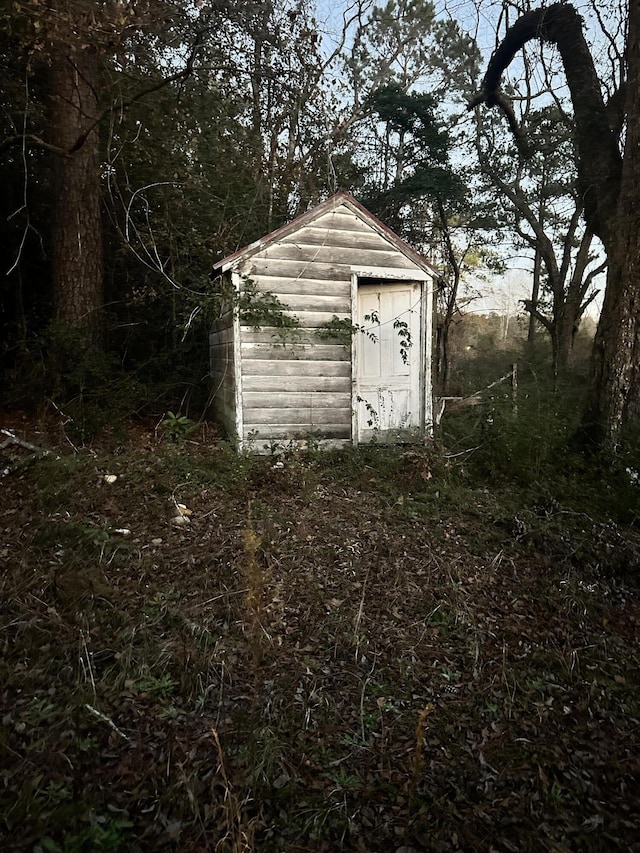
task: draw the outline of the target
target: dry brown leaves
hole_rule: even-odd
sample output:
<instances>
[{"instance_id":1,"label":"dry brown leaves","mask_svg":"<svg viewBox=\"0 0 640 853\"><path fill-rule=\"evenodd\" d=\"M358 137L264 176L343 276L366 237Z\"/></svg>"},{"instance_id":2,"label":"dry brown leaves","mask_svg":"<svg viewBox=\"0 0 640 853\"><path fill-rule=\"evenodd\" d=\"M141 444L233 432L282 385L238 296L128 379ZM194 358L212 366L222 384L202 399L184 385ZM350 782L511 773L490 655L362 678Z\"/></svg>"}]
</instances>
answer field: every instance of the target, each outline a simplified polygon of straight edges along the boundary
<instances>
[{"instance_id":1,"label":"dry brown leaves","mask_svg":"<svg viewBox=\"0 0 640 853\"><path fill-rule=\"evenodd\" d=\"M0 497L2 746L0 832L7 850L395 850L637 850L640 812L638 596L632 587L577 567L558 552L494 522L501 496L470 488L464 500L439 504L440 475L428 451L379 451L363 460L288 456L277 468L272 460L241 460L212 442L167 449L149 434L132 449L70 452L59 462L43 459L13 476ZM172 526L170 507L180 501L191 510L189 525Z\"/></svg>"}]
</instances>

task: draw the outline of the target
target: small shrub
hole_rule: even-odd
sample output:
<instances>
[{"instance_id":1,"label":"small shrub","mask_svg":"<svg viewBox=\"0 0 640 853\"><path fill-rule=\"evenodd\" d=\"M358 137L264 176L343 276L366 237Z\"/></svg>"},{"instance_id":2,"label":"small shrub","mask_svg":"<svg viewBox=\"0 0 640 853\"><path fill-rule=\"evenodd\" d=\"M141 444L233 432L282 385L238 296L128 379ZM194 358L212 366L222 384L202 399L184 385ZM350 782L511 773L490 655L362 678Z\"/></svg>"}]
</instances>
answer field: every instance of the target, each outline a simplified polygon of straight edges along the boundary
<instances>
[{"instance_id":1,"label":"small shrub","mask_svg":"<svg viewBox=\"0 0 640 853\"><path fill-rule=\"evenodd\" d=\"M165 439L175 443L180 443L184 442L197 426L196 422L178 412L177 414L169 410L161 423Z\"/></svg>"}]
</instances>

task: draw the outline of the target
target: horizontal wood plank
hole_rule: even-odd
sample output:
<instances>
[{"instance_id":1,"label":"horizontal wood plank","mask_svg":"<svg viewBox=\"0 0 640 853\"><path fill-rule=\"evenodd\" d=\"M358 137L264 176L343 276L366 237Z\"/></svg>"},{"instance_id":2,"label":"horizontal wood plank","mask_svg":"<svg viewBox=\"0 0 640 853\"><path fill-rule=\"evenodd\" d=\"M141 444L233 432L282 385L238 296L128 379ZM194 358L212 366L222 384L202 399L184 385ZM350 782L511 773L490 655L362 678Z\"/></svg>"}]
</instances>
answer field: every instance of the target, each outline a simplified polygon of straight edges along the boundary
<instances>
[{"instance_id":1,"label":"horizontal wood plank","mask_svg":"<svg viewBox=\"0 0 640 853\"><path fill-rule=\"evenodd\" d=\"M255 256L246 263L246 273L251 278L258 276L271 276L289 278L295 278L300 280L313 279L320 279L328 281L340 281L350 283L350 269L344 265L338 265L311 263L302 264L298 261L290 260L273 260L259 256Z\"/></svg>"},{"instance_id":2,"label":"horizontal wood plank","mask_svg":"<svg viewBox=\"0 0 640 853\"><path fill-rule=\"evenodd\" d=\"M338 296L329 294L325 295L316 294L309 290L296 294L287 294L268 287L263 287L262 290L269 291L275 294L282 304L283 310L294 312L303 311L317 311L333 313L350 313L351 307L350 294L343 293ZM261 278L261 284L265 280Z\"/></svg>"},{"instance_id":3,"label":"horizontal wood plank","mask_svg":"<svg viewBox=\"0 0 640 853\"><path fill-rule=\"evenodd\" d=\"M254 280L257 276L271 276L303 280L310 279L321 279L329 281L338 281L351 282L351 266L358 267L365 267L374 269L376 265L389 269L414 270L419 268L410 263L404 256L398 253L387 258L378 258L374 261L368 252L353 253L352 258L344 258L343 263L324 263L286 259L272 259L256 256L247 263L248 276Z\"/></svg>"},{"instance_id":4,"label":"horizontal wood plank","mask_svg":"<svg viewBox=\"0 0 640 853\"><path fill-rule=\"evenodd\" d=\"M268 280L261 277L257 283L259 292L271 292L282 302L282 310L295 313L300 310L305 311L315 311L350 314L351 306L350 292L348 295L344 286L340 295L326 294L314 294L306 285L299 288L300 293L284 293L273 288Z\"/></svg>"},{"instance_id":5,"label":"horizontal wood plank","mask_svg":"<svg viewBox=\"0 0 640 853\"><path fill-rule=\"evenodd\" d=\"M226 329L215 330L210 333L209 340L211 346L228 346L233 340L233 332L232 328L224 328Z\"/></svg>"},{"instance_id":6,"label":"horizontal wood plank","mask_svg":"<svg viewBox=\"0 0 640 853\"><path fill-rule=\"evenodd\" d=\"M233 333L233 314L231 311L227 311L224 315L215 320L212 325L212 334L226 334L232 337Z\"/></svg>"},{"instance_id":7,"label":"horizontal wood plank","mask_svg":"<svg viewBox=\"0 0 640 853\"><path fill-rule=\"evenodd\" d=\"M314 220L312 227L333 230L350 230L356 232L369 232L371 229L370 225L366 223L358 216L355 213L345 208L332 211L326 213Z\"/></svg>"},{"instance_id":8,"label":"horizontal wood plank","mask_svg":"<svg viewBox=\"0 0 640 853\"><path fill-rule=\"evenodd\" d=\"M303 360L322 361L341 361L350 360L351 352L350 347L313 342L306 345L298 344L288 344L284 346L276 346L273 342L265 343L242 343L241 350L243 360L252 359L284 361L282 360L297 361Z\"/></svg>"},{"instance_id":9,"label":"horizontal wood plank","mask_svg":"<svg viewBox=\"0 0 640 853\"><path fill-rule=\"evenodd\" d=\"M294 361L288 360L275 361L263 360L250 360L243 360L242 369L243 376L269 376L292 377L296 376L317 378L323 376L346 377L351 375L351 366L350 361L337 361L333 362L305 360Z\"/></svg>"},{"instance_id":10,"label":"horizontal wood plank","mask_svg":"<svg viewBox=\"0 0 640 853\"><path fill-rule=\"evenodd\" d=\"M352 228L345 228L335 227L330 229L321 227L307 226L283 239L283 243L315 248L328 245L345 248L352 247L356 244L361 249L386 249L396 252L397 250L391 243L379 234L363 225L359 228L356 223Z\"/></svg>"},{"instance_id":11,"label":"horizontal wood plank","mask_svg":"<svg viewBox=\"0 0 640 853\"><path fill-rule=\"evenodd\" d=\"M215 394L211 405L211 409L218 421L224 426L226 431L231 431L235 429L235 418L236 414L235 403L235 395L226 393L224 389L220 388Z\"/></svg>"},{"instance_id":12,"label":"horizontal wood plank","mask_svg":"<svg viewBox=\"0 0 640 853\"><path fill-rule=\"evenodd\" d=\"M227 368L233 368L233 348L225 346L221 347L212 346L210 349L210 354L211 362L219 366L219 369L223 371Z\"/></svg>"},{"instance_id":13,"label":"horizontal wood plank","mask_svg":"<svg viewBox=\"0 0 640 853\"><path fill-rule=\"evenodd\" d=\"M316 311L284 311L290 316L297 319L298 323L301 328L319 328L332 321L335 317L346 320L350 319L350 315L345 313ZM274 339L282 338L286 341L291 341L295 340L295 329L261 326L264 331L269 331ZM255 329L251 326L241 326L241 334L245 331Z\"/></svg>"},{"instance_id":14,"label":"horizontal wood plank","mask_svg":"<svg viewBox=\"0 0 640 853\"><path fill-rule=\"evenodd\" d=\"M297 376L291 375L285 377L277 375L245 375L243 377L243 390L245 394L254 391L273 392L282 393L286 391L295 392L307 392L311 389L317 392L328 391L351 395L351 382L350 375L342 376L315 376L311 382L309 376L301 375Z\"/></svg>"},{"instance_id":15,"label":"horizontal wood plank","mask_svg":"<svg viewBox=\"0 0 640 853\"><path fill-rule=\"evenodd\" d=\"M243 433L245 439L251 438L257 441L290 440L304 437L307 433L319 438L336 438L349 439L351 434L350 423L348 425L343 423L335 424L330 423L319 425L315 428L305 428L297 424L273 424L251 423L245 422Z\"/></svg>"},{"instance_id":16,"label":"horizontal wood plank","mask_svg":"<svg viewBox=\"0 0 640 853\"><path fill-rule=\"evenodd\" d=\"M231 424L235 425L235 409L220 400L216 400L214 407L216 417L223 421L227 425Z\"/></svg>"},{"instance_id":17,"label":"horizontal wood plank","mask_svg":"<svg viewBox=\"0 0 640 853\"><path fill-rule=\"evenodd\" d=\"M224 401L235 406L235 389L232 384L219 383L214 385L212 390L218 400Z\"/></svg>"},{"instance_id":18,"label":"horizontal wood plank","mask_svg":"<svg viewBox=\"0 0 640 853\"><path fill-rule=\"evenodd\" d=\"M295 329L295 339L292 343L286 342L284 349L285 352L289 350L297 350L304 347L306 352L318 346L335 345L335 341L331 339L327 339L322 336L325 330L321 328ZM278 337L274 337L274 332L272 328L264 329L256 329L243 327L242 342L242 346L255 343L268 344L272 347L275 346L279 349L283 349Z\"/></svg>"},{"instance_id":19,"label":"horizontal wood plank","mask_svg":"<svg viewBox=\"0 0 640 853\"><path fill-rule=\"evenodd\" d=\"M351 408L335 409L318 409L311 412L309 408L263 408L245 408L244 413L245 423L282 425L284 423L297 425L311 430L314 426L328 423L337 424L352 423L352 413Z\"/></svg>"},{"instance_id":20,"label":"horizontal wood plank","mask_svg":"<svg viewBox=\"0 0 640 853\"><path fill-rule=\"evenodd\" d=\"M262 292L271 292L279 295L282 301L287 301L287 296L292 295L302 296L312 294L319 296L333 297L339 299L350 299L350 279L344 278L340 280L330 280L315 278L298 278L294 275L288 277L268 274L256 276L254 280L257 289Z\"/></svg>"},{"instance_id":21,"label":"horizontal wood plank","mask_svg":"<svg viewBox=\"0 0 640 853\"><path fill-rule=\"evenodd\" d=\"M321 392L317 391L301 392L280 392L276 394L262 390L260 391L244 391L244 401L247 412L253 409L272 408L278 407L283 410L288 409L298 409L306 411L308 415L318 409L345 409L351 406L350 393ZM288 416L283 412L281 420L289 420Z\"/></svg>"},{"instance_id":22,"label":"horizontal wood plank","mask_svg":"<svg viewBox=\"0 0 640 853\"><path fill-rule=\"evenodd\" d=\"M318 436L314 434L307 436L303 435L296 438L283 439L279 440L275 438L267 440L261 438L246 440L244 446L252 453L271 455L274 444L287 449L293 447L300 448L304 448L310 443L314 446L324 451L341 449L351 445L350 437L340 438Z\"/></svg>"},{"instance_id":23,"label":"horizontal wood plank","mask_svg":"<svg viewBox=\"0 0 640 853\"><path fill-rule=\"evenodd\" d=\"M266 248L259 255L262 260L280 262L287 261L294 262L304 265L343 265L348 266L362 264L373 267L397 267L405 269L416 267L405 256L390 246L382 243L380 247L373 249L355 245L344 247L329 245L312 247L291 243L277 243Z\"/></svg>"}]
</instances>

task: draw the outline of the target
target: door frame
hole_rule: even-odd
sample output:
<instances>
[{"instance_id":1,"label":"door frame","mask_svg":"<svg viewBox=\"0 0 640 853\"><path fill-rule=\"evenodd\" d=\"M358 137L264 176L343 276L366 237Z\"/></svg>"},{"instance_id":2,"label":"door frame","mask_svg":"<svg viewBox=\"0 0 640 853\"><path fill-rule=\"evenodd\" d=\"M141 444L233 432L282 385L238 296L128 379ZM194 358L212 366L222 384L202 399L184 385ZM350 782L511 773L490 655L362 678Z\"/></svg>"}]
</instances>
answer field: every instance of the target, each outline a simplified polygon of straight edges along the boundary
<instances>
[{"instance_id":1,"label":"door frame","mask_svg":"<svg viewBox=\"0 0 640 853\"><path fill-rule=\"evenodd\" d=\"M420 314L419 318L420 336L419 346L420 350L419 369L420 431L432 433L433 421L432 369L433 300L433 275L420 268L362 267L351 267L351 312L352 322L357 322L358 314L358 287L360 278L386 280L390 285L414 282L420 284ZM359 357L358 335L353 334L351 346L351 395L352 417L351 431L353 444L358 446L360 438L359 409L357 398L358 394L358 379Z\"/></svg>"}]
</instances>

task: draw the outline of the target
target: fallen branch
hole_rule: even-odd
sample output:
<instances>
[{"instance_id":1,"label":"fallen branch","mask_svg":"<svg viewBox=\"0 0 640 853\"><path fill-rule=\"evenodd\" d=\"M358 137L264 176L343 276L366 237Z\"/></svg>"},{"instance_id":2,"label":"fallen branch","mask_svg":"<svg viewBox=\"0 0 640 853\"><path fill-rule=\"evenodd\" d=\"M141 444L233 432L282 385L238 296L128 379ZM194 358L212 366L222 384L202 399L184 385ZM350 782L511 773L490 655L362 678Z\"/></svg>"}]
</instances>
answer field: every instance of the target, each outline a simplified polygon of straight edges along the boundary
<instances>
[{"instance_id":1,"label":"fallen branch","mask_svg":"<svg viewBox=\"0 0 640 853\"><path fill-rule=\"evenodd\" d=\"M452 410L474 406L478 405L482 403L482 394L506 380L511 378L513 383L517 375L516 365L506 374L488 385L484 388L464 397L458 396L444 396L436 399L435 425L439 425L447 407Z\"/></svg>"},{"instance_id":2,"label":"fallen branch","mask_svg":"<svg viewBox=\"0 0 640 853\"><path fill-rule=\"evenodd\" d=\"M37 459L50 456L56 459L60 458L57 454L50 450L42 448L16 436L12 431L0 427L0 434L4 435L5 439L0 444L0 450L3 450L11 445L15 445L23 448L27 450L33 451L31 455L18 461L5 466L4 468L0 469L0 478L3 478L23 466Z\"/></svg>"}]
</instances>

